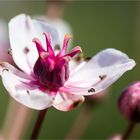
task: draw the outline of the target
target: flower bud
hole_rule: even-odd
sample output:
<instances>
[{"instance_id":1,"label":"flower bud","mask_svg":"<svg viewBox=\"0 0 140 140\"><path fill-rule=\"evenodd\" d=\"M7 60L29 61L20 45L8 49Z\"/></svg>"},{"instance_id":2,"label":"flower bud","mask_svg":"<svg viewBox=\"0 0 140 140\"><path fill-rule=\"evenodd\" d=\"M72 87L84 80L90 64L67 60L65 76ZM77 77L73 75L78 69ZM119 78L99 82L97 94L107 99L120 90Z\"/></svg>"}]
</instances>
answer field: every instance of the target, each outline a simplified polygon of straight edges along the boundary
<instances>
[{"instance_id":1,"label":"flower bud","mask_svg":"<svg viewBox=\"0 0 140 140\"><path fill-rule=\"evenodd\" d=\"M118 101L118 105L119 109L124 116L129 120L135 122L140 122L140 81L136 82L135 82L128 86L122 93Z\"/></svg>"}]
</instances>

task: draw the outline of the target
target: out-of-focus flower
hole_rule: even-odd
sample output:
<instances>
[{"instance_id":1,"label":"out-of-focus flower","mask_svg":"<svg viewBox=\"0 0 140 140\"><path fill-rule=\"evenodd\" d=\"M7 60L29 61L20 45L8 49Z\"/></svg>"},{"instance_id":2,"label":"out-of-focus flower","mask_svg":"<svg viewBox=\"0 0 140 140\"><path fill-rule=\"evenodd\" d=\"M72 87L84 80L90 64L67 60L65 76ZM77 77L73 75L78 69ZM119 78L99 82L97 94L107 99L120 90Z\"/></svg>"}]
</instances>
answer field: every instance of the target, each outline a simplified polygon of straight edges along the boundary
<instances>
[{"instance_id":1,"label":"out-of-focus flower","mask_svg":"<svg viewBox=\"0 0 140 140\"><path fill-rule=\"evenodd\" d=\"M118 105L119 109L121 112L128 120L136 122L140 122L140 81L136 82L135 82L130 85L124 90L120 96L118 101Z\"/></svg>"},{"instance_id":2,"label":"out-of-focus flower","mask_svg":"<svg viewBox=\"0 0 140 140\"><path fill-rule=\"evenodd\" d=\"M84 61L80 63L77 67L72 70L69 69L69 62L73 56L80 52L81 52L81 48L78 46L73 49L68 53L66 52L70 38L69 34L65 36L63 45L60 51L56 55L53 48L58 41L57 34L56 30L49 25L45 23L38 21L30 19L30 17L22 14L12 19L9 24L9 32L10 40L12 51L12 55L15 62L19 69L17 69L8 63L1 62L0 67L1 71L0 72L4 86L8 91L9 93L14 99L28 107L35 109L40 110L53 106L59 110L67 111L72 109L84 100L84 95L91 95L103 91L113 83L119 78L127 71L131 69L135 66L135 61L131 59L125 54L117 50L113 49L107 49L100 52L89 61L88 62ZM43 39L41 33L44 32L45 37Z\"/></svg>"},{"instance_id":3,"label":"out-of-focus flower","mask_svg":"<svg viewBox=\"0 0 140 140\"><path fill-rule=\"evenodd\" d=\"M13 61L11 55L9 54L10 52L9 47L10 49L10 46L8 36L8 26L6 22L0 19L0 61L6 61L12 63Z\"/></svg>"},{"instance_id":4,"label":"out-of-focus flower","mask_svg":"<svg viewBox=\"0 0 140 140\"><path fill-rule=\"evenodd\" d=\"M122 135L120 134L116 134L110 138L108 139L111 140L122 140Z\"/></svg>"}]
</instances>

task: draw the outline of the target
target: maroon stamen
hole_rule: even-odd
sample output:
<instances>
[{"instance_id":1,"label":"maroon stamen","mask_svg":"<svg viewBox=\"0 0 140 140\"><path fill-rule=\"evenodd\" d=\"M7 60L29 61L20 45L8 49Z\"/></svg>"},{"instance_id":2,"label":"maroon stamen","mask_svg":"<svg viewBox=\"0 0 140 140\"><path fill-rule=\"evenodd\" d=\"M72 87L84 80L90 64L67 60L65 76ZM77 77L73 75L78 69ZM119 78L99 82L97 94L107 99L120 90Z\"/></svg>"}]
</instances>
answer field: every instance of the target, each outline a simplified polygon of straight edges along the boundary
<instances>
[{"instance_id":1,"label":"maroon stamen","mask_svg":"<svg viewBox=\"0 0 140 140\"><path fill-rule=\"evenodd\" d=\"M34 37L33 41L36 45L38 52L39 56L42 52L46 52L45 51L43 48L41 43L39 39L35 38Z\"/></svg>"},{"instance_id":2,"label":"maroon stamen","mask_svg":"<svg viewBox=\"0 0 140 140\"><path fill-rule=\"evenodd\" d=\"M70 41L70 36L65 36L63 48L62 49L56 57L55 55L51 45L51 41L50 34L42 33L45 35L46 39L47 51L44 50L41 43L37 38L36 40L36 38L32 41L35 42L39 55L39 56L34 66L34 73L36 77L36 78L43 87L45 87L51 91L56 91L61 87L62 87L67 80L68 80L69 76L69 62L72 57L81 51L81 48L79 47L75 47L70 53L66 54L65 54L67 47L69 39Z\"/></svg>"}]
</instances>

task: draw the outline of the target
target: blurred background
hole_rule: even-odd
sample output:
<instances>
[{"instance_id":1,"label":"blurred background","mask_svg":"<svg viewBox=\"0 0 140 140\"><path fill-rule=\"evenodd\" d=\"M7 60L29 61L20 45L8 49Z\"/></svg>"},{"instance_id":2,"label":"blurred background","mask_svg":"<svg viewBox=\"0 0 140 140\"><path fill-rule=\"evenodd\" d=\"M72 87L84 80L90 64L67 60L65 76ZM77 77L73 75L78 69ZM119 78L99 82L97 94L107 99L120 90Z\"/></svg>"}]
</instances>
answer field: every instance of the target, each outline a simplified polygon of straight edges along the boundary
<instances>
[{"instance_id":1,"label":"blurred background","mask_svg":"<svg viewBox=\"0 0 140 140\"><path fill-rule=\"evenodd\" d=\"M64 6L64 12L63 19L69 23L73 31L74 40L73 41L73 46L79 45L82 47L85 57L92 56L101 50L107 48L115 48L120 50L126 53L132 58L136 60L137 66L133 70L128 72L112 86L109 92L109 97L96 108L93 108L91 120L88 126L81 139L106 139L113 135L117 133L123 133L127 126L127 122L118 110L117 105L117 101L121 91L125 87L130 83L134 81L139 80L140 57L140 2L134 1L76 1L67 1ZM64 139L72 126L76 118L82 109L84 104L79 107L69 112L61 112L53 108L50 108L47 115L40 133L39 138L58 139ZM36 1L26 0L22 1L11 0L7 1L0 1L0 18L7 22L16 15L21 13L25 13L31 15L45 15L48 4L48 1ZM0 82L0 126L2 130L9 101L9 96L4 88ZM29 138L37 115L38 111L32 111L33 113L32 117L23 137L25 139ZM140 139L140 126L138 125L134 131L131 137L133 139ZM16 116L18 112L11 114Z\"/></svg>"}]
</instances>

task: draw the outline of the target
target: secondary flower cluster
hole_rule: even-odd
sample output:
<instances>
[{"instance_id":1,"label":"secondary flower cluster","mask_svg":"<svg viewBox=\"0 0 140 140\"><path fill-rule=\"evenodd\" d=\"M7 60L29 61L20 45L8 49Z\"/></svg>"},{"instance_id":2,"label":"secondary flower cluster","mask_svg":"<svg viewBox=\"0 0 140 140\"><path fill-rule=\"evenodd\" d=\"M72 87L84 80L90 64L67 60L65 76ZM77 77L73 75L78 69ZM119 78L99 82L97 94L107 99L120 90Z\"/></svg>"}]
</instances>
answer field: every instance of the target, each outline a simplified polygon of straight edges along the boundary
<instances>
[{"instance_id":1,"label":"secondary flower cluster","mask_svg":"<svg viewBox=\"0 0 140 140\"><path fill-rule=\"evenodd\" d=\"M122 93L119 99L118 104L119 109L124 116L130 121L138 123L136 122L140 122L140 81L136 81L138 82L135 82L129 85Z\"/></svg>"},{"instance_id":2,"label":"secondary flower cluster","mask_svg":"<svg viewBox=\"0 0 140 140\"><path fill-rule=\"evenodd\" d=\"M76 54L82 51L80 47L78 46L74 48L69 52L67 53L68 43L71 38L69 34L64 37L63 46L61 46L59 51L55 49L60 43L59 39L59 35L55 29L50 25L46 23L32 19L28 16L21 14L12 19L9 23L9 34L12 53L13 60L18 67L14 67L10 64L6 62L0 62L0 74L2 78L3 83L5 87L11 96L17 101L23 104L28 107L35 109L40 110L53 106L59 110L67 111L72 109L80 103L84 101L84 96L90 95L101 92L107 88L112 84L119 78L127 71L132 69L135 65L135 61L131 59L125 54L115 49L106 49L100 52L89 60L88 62L83 60L79 62L75 62L73 58ZM77 65L73 67L74 62ZM42 32L45 36L43 38Z\"/></svg>"}]
</instances>

